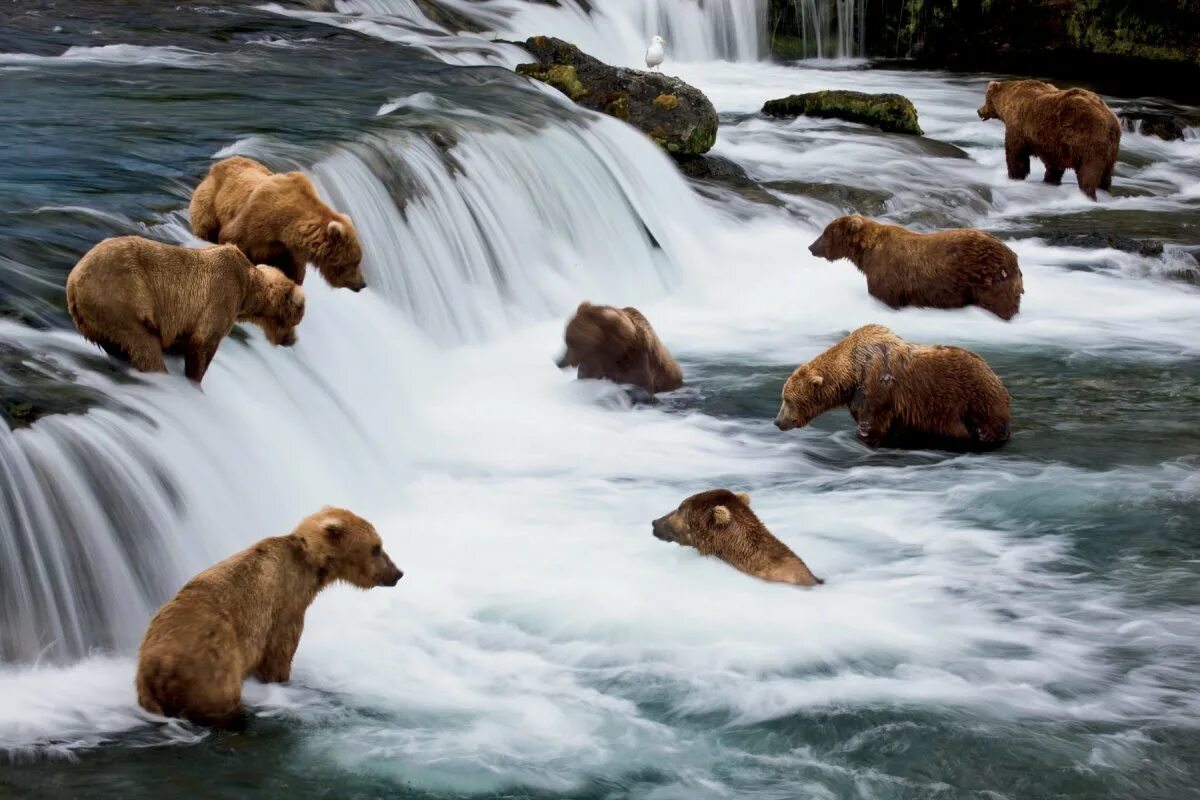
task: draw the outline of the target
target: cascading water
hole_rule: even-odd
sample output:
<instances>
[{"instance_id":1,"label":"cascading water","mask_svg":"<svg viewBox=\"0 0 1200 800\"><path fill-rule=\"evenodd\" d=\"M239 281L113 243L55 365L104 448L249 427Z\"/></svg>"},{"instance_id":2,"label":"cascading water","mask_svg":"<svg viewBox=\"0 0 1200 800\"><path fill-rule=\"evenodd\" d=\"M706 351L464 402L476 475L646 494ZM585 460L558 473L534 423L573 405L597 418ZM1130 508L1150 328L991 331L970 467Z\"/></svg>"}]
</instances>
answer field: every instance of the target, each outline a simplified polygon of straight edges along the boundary
<instances>
[{"instance_id":1,"label":"cascading water","mask_svg":"<svg viewBox=\"0 0 1200 800\"><path fill-rule=\"evenodd\" d=\"M0 433L0 759L0 793L154 798L189 788L263 798L287 781L297 795L634 798L1003 796L1129 798L1150 786L1180 797L1195 785L1197 622L1196 553L1200 297L1185 281L1190 255L1169 243L1168 258L1050 246L1031 235L1104 225L1183 242L1190 236L1200 144L1127 135L1114 196L1092 206L1072 188L1006 180L1001 130L973 114L987 79L760 64L756 3L605 3L437 0L450 19L425 17L429 4L384 0L243 8L148 2L133 13L79 0L72 14L95 12L87 31L33 34L21 58L0 58L0 86L19 118L0 129L0 185L16 187L0 220L1 286L19 287L42 330L0 319L0 360L23 351L73 373L98 406ZM216 155L236 152L309 173L332 204L352 214L365 243L366 292L333 291L313 272L297 347L272 349L257 331L225 341L200 392L178 376L129 376L66 328L53 291L77 256L100 237L127 232L193 244L184 217L188 189ZM246 685L252 728L233 739L142 715L132 693L135 645L151 612L190 575L330 502L372 518L406 577L395 590L328 590L310 610L290 686ZM1014 442L987 457L865 451L837 411L786 437L770 425L787 372L857 325L878 321L915 340L964 344L982 352L1014 393ZM692 187L641 133L512 75L523 53L495 40L556 33L607 59L635 67L654 31L673 40L667 70L704 89L724 116L716 152L746 167L758 185ZM810 258L805 249L828 218L853 210L923 227L980 226L1000 232L1020 255L1028 294L1012 324L979 312L884 308L868 296L855 269ZM762 584L650 535L649 522L695 491L721 485L750 490L757 513L828 582L811 593ZM632 406L622 390L555 370L563 320L580 300L639 305L683 364L690 386L652 406ZM916 103L929 138L890 136L825 120L768 121L752 113L768 98L824 87L903 92ZM812 4L840 37L839 13L859 15L845 52L861 34L861 5Z\"/></svg>"},{"instance_id":2,"label":"cascading water","mask_svg":"<svg viewBox=\"0 0 1200 800\"><path fill-rule=\"evenodd\" d=\"M774 30L767 31L770 36L799 34L801 57L822 59L831 58L845 59L865 55L866 0L776 0L770 15Z\"/></svg>"}]
</instances>

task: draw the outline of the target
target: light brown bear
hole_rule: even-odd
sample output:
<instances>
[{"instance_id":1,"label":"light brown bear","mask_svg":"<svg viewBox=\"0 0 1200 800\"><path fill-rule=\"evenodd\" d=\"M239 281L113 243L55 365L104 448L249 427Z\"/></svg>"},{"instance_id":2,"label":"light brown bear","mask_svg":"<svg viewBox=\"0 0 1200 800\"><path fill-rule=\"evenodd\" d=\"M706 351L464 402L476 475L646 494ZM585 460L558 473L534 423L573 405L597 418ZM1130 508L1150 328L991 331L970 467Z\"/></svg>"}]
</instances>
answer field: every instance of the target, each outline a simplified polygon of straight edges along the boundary
<instances>
[{"instance_id":1,"label":"light brown bear","mask_svg":"<svg viewBox=\"0 0 1200 800\"><path fill-rule=\"evenodd\" d=\"M239 319L259 325L274 345L292 345L296 340L295 328L304 316L305 304L304 290L273 267L256 267L232 244L194 249L160 243L136 236L109 238L92 247L69 273L66 286L68 311L81 335L143 372L166 372L164 353L184 354L186 377L201 382L223 338Z\"/></svg>"},{"instance_id":2,"label":"light brown bear","mask_svg":"<svg viewBox=\"0 0 1200 800\"><path fill-rule=\"evenodd\" d=\"M781 431L805 426L818 415L837 407L846 406L857 423L857 437L869 446L970 451L987 451L1003 445L1010 437L1011 397L999 378L979 355L958 347L908 344L882 325L867 325L856 330L837 344L794 370L783 386L781 408L774 422Z\"/></svg>"},{"instance_id":3,"label":"light brown bear","mask_svg":"<svg viewBox=\"0 0 1200 800\"><path fill-rule=\"evenodd\" d=\"M331 209L320 199L311 181L301 172L274 174L262 164L249 158L235 156L216 163L193 193L189 209L194 235L212 242L236 244L255 262L276 266L299 285L303 283L308 262L313 263L331 286L359 291L366 286L361 268L362 250L356 230L349 217Z\"/></svg>"},{"instance_id":4,"label":"light brown bear","mask_svg":"<svg viewBox=\"0 0 1200 800\"><path fill-rule=\"evenodd\" d=\"M661 341L646 318L636 309L593 305L586 301L581 303L565 330L566 351L557 363L560 368L578 367L578 377L585 379L607 379L617 383L635 385L652 394L673 391L683 386L682 369Z\"/></svg>"},{"instance_id":5,"label":"light brown bear","mask_svg":"<svg viewBox=\"0 0 1200 800\"><path fill-rule=\"evenodd\" d=\"M894 308L909 306L941 308L958 308L976 304L1007 321L1018 313L1023 290L1023 279L1016 254L993 235L970 229L957 229L934 233L916 233L899 226L882 223L857 215L836 218L809 248L811 254L832 261L847 257L866 277L869 294Z\"/></svg>"},{"instance_id":6,"label":"light brown bear","mask_svg":"<svg viewBox=\"0 0 1200 800\"><path fill-rule=\"evenodd\" d=\"M982 120L1001 119L1006 126L1005 147L1009 178L1023 181L1030 173L1030 155L1041 159L1045 166L1045 183L1059 185L1066 169L1074 169L1079 187L1092 201L1097 199L1097 189L1110 190L1121 137L1121 127L1118 118L1096 93L1082 89L1059 90L1051 84L1035 80L1012 80L989 82L985 102L976 112Z\"/></svg>"},{"instance_id":7,"label":"light brown bear","mask_svg":"<svg viewBox=\"0 0 1200 800\"><path fill-rule=\"evenodd\" d=\"M140 648L136 684L139 704L150 713L187 719L201 724L228 725L242 715L241 693L244 680L252 675L267 683L289 681L292 661L302 633L306 610L320 590L337 580L365 589L396 585L403 574L383 550L381 539L371 523L344 509L327 507L308 517L289 535L267 538L195 576L152 619Z\"/></svg>"},{"instance_id":8,"label":"light brown bear","mask_svg":"<svg viewBox=\"0 0 1200 800\"><path fill-rule=\"evenodd\" d=\"M825 583L812 573L802 559L771 533L750 508L748 494L716 489L694 495L684 500L676 510L652 522L652 532L657 539L696 548L704 556L714 555L740 571L763 580L809 587Z\"/></svg>"}]
</instances>

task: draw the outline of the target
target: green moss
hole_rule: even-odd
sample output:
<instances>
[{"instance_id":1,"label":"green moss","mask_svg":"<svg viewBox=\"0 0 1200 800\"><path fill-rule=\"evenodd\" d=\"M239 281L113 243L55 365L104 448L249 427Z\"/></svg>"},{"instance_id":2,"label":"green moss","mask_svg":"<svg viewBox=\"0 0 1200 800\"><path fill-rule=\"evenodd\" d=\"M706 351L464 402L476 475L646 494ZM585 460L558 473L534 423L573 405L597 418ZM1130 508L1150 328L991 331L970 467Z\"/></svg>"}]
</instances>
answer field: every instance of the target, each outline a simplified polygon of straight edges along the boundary
<instances>
[{"instance_id":1,"label":"green moss","mask_svg":"<svg viewBox=\"0 0 1200 800\"><path fill-rule=\"evenodd\" d=\"M588 94L588 90L580 80L575 67L571 65L546 65L534 63L517 65L516 73L545 83L560 91L575 102Z\"/></svg>"},{"instance_id":2,"label":"green moss","mask_svg":"<svg viewBox=\"0 0 1200 800\"><path fill-rule=\"evenodd\" d=\"M763 106L763 113L774 117L792 117L803 115L824 118L835 118L874 126L884 131L909 134L923 135L915 108L907 98L894 94L867 94L858 92L835 90L796 95L769 101Z\"/></svg>"},{"instance_id":3,"label":"green moss","mask_svg":"<svg viewBox=\"0 0 1200 800\"><path fill-rule=\"evenodd\" d=\"M620 93L613 98L605 107L605 112L609 115L625 121L629 120L629 100L628 95L624 93Z\"/></svg>"},{"instance_id":4,"label":"green moss","mask_svg":"<svg viewBox=\"0 0 1200 800\"><path fill-rule=\"evenodd\" d=\"M679 105L679 100L677 95L664 93L657 96L653 101L654 105L661 109L668 111L676 109Z\"/></svg>"}]
</instances>

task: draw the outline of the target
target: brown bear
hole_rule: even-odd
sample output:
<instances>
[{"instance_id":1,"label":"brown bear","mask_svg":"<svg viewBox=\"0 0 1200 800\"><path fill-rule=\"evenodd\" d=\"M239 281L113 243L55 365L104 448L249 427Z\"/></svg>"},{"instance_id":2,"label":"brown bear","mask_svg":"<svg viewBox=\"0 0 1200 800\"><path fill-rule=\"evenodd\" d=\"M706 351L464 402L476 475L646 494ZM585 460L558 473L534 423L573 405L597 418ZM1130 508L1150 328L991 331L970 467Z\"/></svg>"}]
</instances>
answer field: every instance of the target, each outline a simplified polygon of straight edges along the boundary
<instances>
[{"instance_id":1,"label":"brown bear","mask_svg":"<svg viewBox=\"0 0 1200 800\"><path fill-rule=\"evenodd\" d=\"M221 342L238 320L253 322L262 328L273 345L292 345L296 340L295 328L305 314L304 290L273 267L255 267L235 245L224 245L193 249L160 243L133 235L106 239L87 252L69 274L66 286L68 312L80 333L112 355L145 372L166 372L164 353L183 353L187 378L201 382Z\"/></svg>"},{"instance_id":2,"label":"brown bear","mask_svg":"<svg viewBox=\"0 0 1200 800\"><path fill-rule=\"evenodd\" d=\"M774 422L781 431L805 426L818 415L840 406L847 406L857 425L858 438L869 446L967 451L985 451L1001 446L1009 439L1011 397L999 378L979 355L958 347L908 344L882 325L867 325L856 330L837 344L794 370L783 386L781 408Z\"/></svg>"},{"instance_id":3,"label":"brown bear","mask_svg":"<svg viewBox=\"0 0 1200 800\"><path fill-rule=\"evenodd\" d=\"M586 301L581 303L565 330L566 351L557 363L560 368L578 366L578 377L585 379L607 379L617 383L634 385L651 394L673 391L683 386L682 370L658 337L647 319L636 309L593 305Z\"/></svg>"},{"instance_id":4,"label":"brown bear","mask_svg":"<svg viewBox=\"0 0 1200 800\"><path fill-rule=\"evenodd\" d=\"M327 507L301 521L293 533L265 539L193 577L152 619L140 647L136 683L139 704L150 713L187 719L202 724L227 725L242 716L241 692L244 679L253 675L265 682L287 682L290 678L291 664L301 636L306 610L320 591L336 580L364 589L396 585L403 574L383 550L380 535L369 522L344 509Z\"/></svg>"},{"instance_id":5,"label":"brown bear","mask_svg":"<svg viewBox=\"0 0 1200 800\"><path fill-rule=\"evenodd\" d=\"M1097 199L1097 189L1110 190L1121 137L1121 127L1118 118L1096 93L1078 88L1060 90L1051 84L1035 80L991 81L987 87L985 103L976 112L982 120L1001 119L1006 126L1005 147L1009 178L1023 181L1030 173L1030 155L1040 158L1045 166L1044 182L1058 186L1066 169L1074 169L1079 187L1092 201Z\"/></svg>"},{"instance_id":6,"label":"brown bear","mask_svg":"<svg viewBox=\"0 0 1200 800\"><path fill-rule=\"evenodd\" d=\"M359 291L366 286L361 268L362 250L356 230L349 217L331 209L320 199L311 181L301 172L274 174L262 164L249 158L235 156L216 163L193 193L189 211L195 235L211 242L236 244L255 262L276 266L299 285L304 281L307 263L312 262L331 286Z\"/></svg>"},{"instance_id":7,"label":"brown bear","mask_svg":"<svg viewBox=\"0 0 1200 800\"><path fill-rule=\"evenodd\" d=\"M899 226L882 223L857 215L836 218L809 248L811 254L832 261L847 257L866 277L869 294L894 308L909 306L952 308L977 305L1007 321L1018 313L1023 290L1023 279L1015 253L994 236L973 229L957 229L934 233L916 233Z\"/></svg>"},{"instance_id":8,"label":"brown bear","mask_svg":"<svg viewBox=\"0 0 1200 800\"><path fill-rule=\"evenodd\" d=\"M825 583L813 575L802 559L771 533L750 508L748 494L716 489L696 494L684 500L677 509L652 522L652 533L658 539L696 548L704 556L714 555L740 571L763 580L809 587Z\"/></svg>"}]
</instances>

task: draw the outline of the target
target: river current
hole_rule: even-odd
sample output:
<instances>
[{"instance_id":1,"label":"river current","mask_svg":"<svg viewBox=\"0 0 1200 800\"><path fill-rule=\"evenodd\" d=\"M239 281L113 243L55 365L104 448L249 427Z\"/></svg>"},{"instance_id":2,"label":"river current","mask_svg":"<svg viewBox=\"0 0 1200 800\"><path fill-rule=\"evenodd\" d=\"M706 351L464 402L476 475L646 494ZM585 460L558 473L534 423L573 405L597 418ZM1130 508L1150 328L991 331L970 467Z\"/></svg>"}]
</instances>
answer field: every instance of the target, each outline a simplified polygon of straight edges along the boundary
<instances>
[{"instance_id":1,"label":"river current","mask_svg":"<svg viewBox=\"0 0 1200 800\"><path fill-rule=\"evenodd\" d=\"M10 119L0 130L0 367L8 380L65 382L92 407L0 433L0 797L216 797L929 798L1194 798L1200 781L1200 427L1200 295L1192 247L1200 217L1200 137L1170 143L1126 132L1112 195L1093 205L1074 188L1006 179L1001 125L975 116L989 76L874 69L861 59L776 64L764 59L763 4L749 0L618 0L588 12L574 3L442 0L479 32L455 33L412 0L225 5L32 2L0 23L0 87ZM213 158L236 152L309 173L330 203L353 216L365 245L366 292L333 291L313 274L297 347L272 349L255 328L223 344L200 392L179 376L129 376L76 335L62 311L62 280L79 255L102 237L130 232L191 245L186 198ZM290 685L246 684L251 726L237 735L153 722L135 705L135 649L151 613L194 573L328 503L348 506L375 522L405 578L396 589L329 589L311 606ZM969 346L987 359L1013 393L1014 439L992 455L868 451L841 410L785 435L771 425L788 372L858 326L875 321L912 340ZM981 311L890 310L872 299L852 265L812 259L806 248L828 220L855 211L920 228L976 226L998 233L1019 253L1027 287L1020 315L1007 324ZM691 182L642 134L512 74L522 51L496 40L555 34L612 63L636 66L654 32L672 41L664 69L702 89L722 115L715 153L744 166L758 188ZM812 592L767 585L652 537L649 523L695 491L721 486L750 492L756 513L828 583ZM655 405L633 405L618 387L577 380L554 367L565 319L582 300L640 307L682 363L689 386ZM888 135L836 121L763 119L763 100L824 87L899 92L916 103L925 138ZM1162 255L1062 246L1057 235L1098 231L1165 242Z\"/></svg>"}]
</instances>

